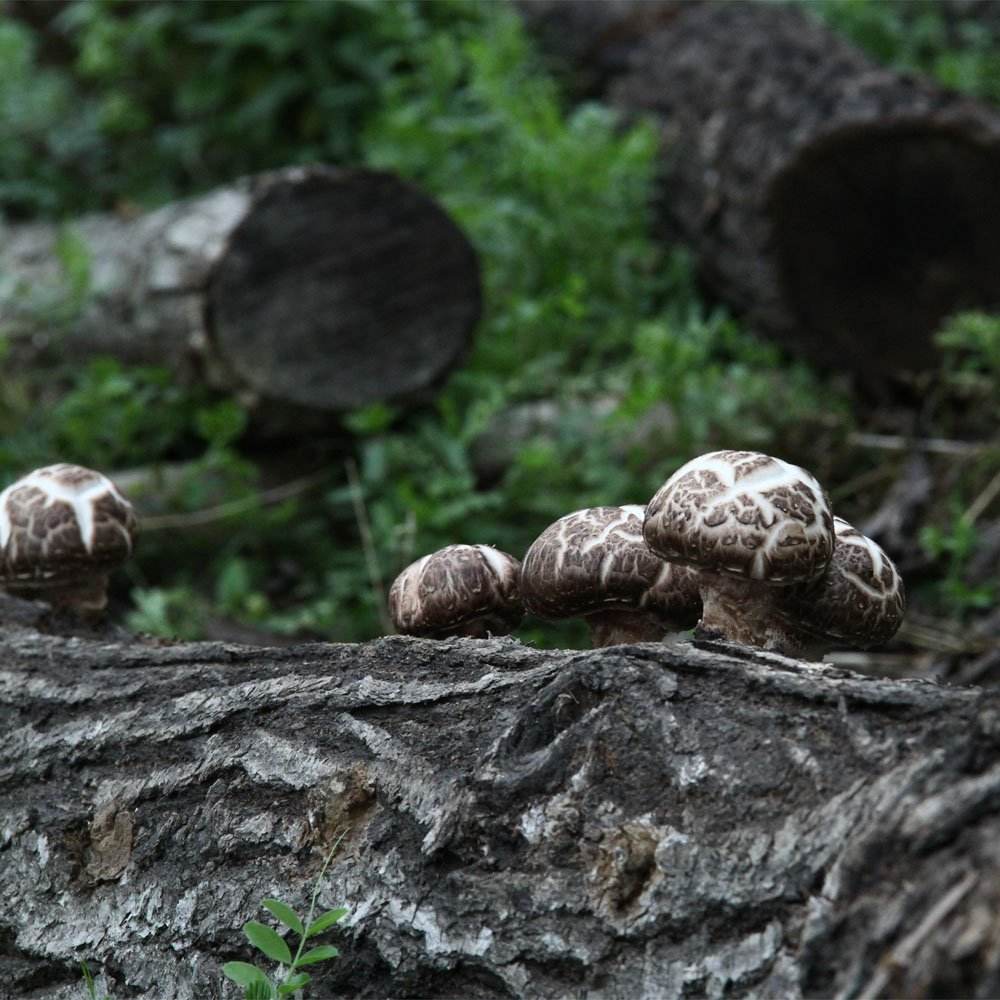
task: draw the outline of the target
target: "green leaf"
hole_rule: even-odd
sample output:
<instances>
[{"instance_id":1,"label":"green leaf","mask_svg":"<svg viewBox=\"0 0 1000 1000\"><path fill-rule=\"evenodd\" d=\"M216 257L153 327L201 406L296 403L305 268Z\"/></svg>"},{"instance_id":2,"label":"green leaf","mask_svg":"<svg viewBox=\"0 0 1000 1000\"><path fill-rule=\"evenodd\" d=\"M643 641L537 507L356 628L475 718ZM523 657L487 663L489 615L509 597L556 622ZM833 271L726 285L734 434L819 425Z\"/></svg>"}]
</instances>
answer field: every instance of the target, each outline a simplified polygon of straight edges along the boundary
<instances>
[{"instance_id":1,"label":"green leaf","mask_svg":"<svg viewBox=\"0 0 1000 1000\"><path fill-rule=\"evenodd\" d=\"M86 962L82 960L81 964L87 990L90 1000L98 1000L97 994L96 985L88 966ZM106 996L103 1000L109 1000Z\"/></svg>"},{"instance_id":2,"label":"green leaf","mask_svg":"<svg viewBox=\"0 0 1000 1000\"><path fill-rule=\"evenodd\" d=\"M301 937L304 932L304 927L301 920L295 912L286 904L276 899L267 898L262 901L262 905L280 921Z\"/></svg>"},{"instance_id":3,"label":"green leaf","mask_svg":"<svg viewBox=\"0 0 1000 1000\"><path fill-rule=\"evenodd\" d=\"M245 962L234 961L225 964L222 969L224 975L239 986L248 987L256 983L262 983L270 987L270 982L265 973L255 966Z\"/></svg>"},{"instance_id":4,"label":"green leaf","mask_svg":"<svg viewBox=\"0 0 1000 1000\"><path fill-rule=\"evenodd\" d=\"M55 253L62 267L69 286L68 291L71 307L74 312L82 305L90 286L90 253L87 245L79 235L66 225L60 229L55 246Z\"/></svg>"},{"instance_id":5,"label":"green leaf","mask_svg":"<svg viewBox=\"0 0 1000 1000\"><path fill-rule=\"evenodd\" d=\"M349 911L345 908L338 908L333 910L327 911L314 920L306 930L305 935L306 940L320 933L341 920Z\"/></svg>"},{"instance_id":6,"label":"green leaf","mask_svg":"<svg viewBox=\"0 0 1000 1000\"><path fill-rule=\"evenodd\" d=\"M278 987L278 996L284 996L294 992L311 982L311 977L306 973L301 973L292 977Z\"/></svg>"},{"instance_id":7,"label":"green leaf","mask_svg":"<svg viewBox=\"0 0 1000 1000\"><path fill-rule=\"evenodd\" d=\"M242 610L253 587L251 569L248 561L238 556L234 556L222 564L215 585L215 600L228 613L237 614Z\"/></svg>"},{"instance_id":8,"label":"green leaf","mask_svg":"<svg viewBox=\"0 0 1000 1000\"><path fill-rule=\"evenodd\" d=\"M296 963L296 967L307 965L337 957L340 951L335 947L331 945L322 945L308 951L299 957Z\"/></svg>"},{"instance_id":9,"label":"green leaf","mask_svg":"<svg viewBox=\"0 0 1000 1000\"><path fill-rule=\"evenodd\" d=\"M244 925L243 930L250 942L268 957L285 965L290 965L292 961L292 956L287 944L277 933L274 929L255 921L250 921Z\"/></svg>"},{"instance_id":10,"label":"green leaf","mask_svg":"<svg viewBox=\"0 0 1000 1000\"><path fill-rule=\"evenodd\" d=\"M195 423L199 434L211 445L219 447L232 443L243 433L248 421L247 413L234 400L225 400L212 406L199 410L195 416Z\"/></svg>"},{"instance_id":11,"label":"green leaf","mask_svg":"<svg viewBox=\"0 0 1000 1000\"><path fill-rule=\"evenodd\" d=\"M276 995L273 985L268 981L256 981L245 988L244 1000L272 1000Z\"/></svg>"}]
</instances>

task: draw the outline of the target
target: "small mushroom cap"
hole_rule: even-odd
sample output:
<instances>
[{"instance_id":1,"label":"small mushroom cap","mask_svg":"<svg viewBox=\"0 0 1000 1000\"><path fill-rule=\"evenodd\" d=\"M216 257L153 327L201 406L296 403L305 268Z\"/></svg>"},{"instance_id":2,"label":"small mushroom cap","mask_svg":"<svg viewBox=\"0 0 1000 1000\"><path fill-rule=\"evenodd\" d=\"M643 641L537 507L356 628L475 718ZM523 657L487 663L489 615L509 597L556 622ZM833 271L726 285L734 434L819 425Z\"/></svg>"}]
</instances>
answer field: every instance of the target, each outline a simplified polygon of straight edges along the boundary
<instances>
[{"instance_id":1,"label":"small mushroom cap","mask_svg":"<svg viewBox=\"0 0 1000 1000\"><path fill-rule=\"evenodd\" d=\"M782 585L811 580L822 574L831 559L834 546L833 521L829 503L818 481L806 470L773 457L750 451L719 451L700 456L681 467L664 484L647 507L643 531L648 546L665 559L732 576Z\"/></svg>"},{"instance_id":2,"label":"small mushroom cap","mask_svg":"<svg viewBox=\"0 0 1000 1000\"><path fill-rule=\"evenodd\" d=\"M456 634L472 623L481 623L482 630L505 635L519 624L524 614L519 592L520 563L516 558L489 545L454 544L425 556L410 565L400 573L391 587L388 600L390 615L394 625L400 633L429 637Z\"/></svg>"},{"instance_id":3,"label":"small mushroom cap","mask_svg":"<svg viewBox=\"0 0 1000 1000\"><path fill-rule=\"evenodd\" d=\"M894 564L879 545L839 517L835 517L836 546L829 568L820 580L806 587L790 588L779 609L781 617L809 634L822 638L843 640L853 645L879 645L888 641L900 627L905 611L905 592L903 582Z\"/></svg>"},{"instance_id":4,"label":"small mushroom cap","mask_svg":"<svg viewBox=\"0 0 1000 1000\"><path fill-rule=\"evenodd\" d=\"M0 492L0 550L3 554L0 582L9 585L41 588L82 580L96 573L104 573L125 561L131 555L137 522L132 506L109 479L100 473L77 465L58 464L37 469Z\"/></svg>"},{"instance_id":5,"label":"small mushroom cap","mask_svg":"<svg viewBox=\"0 0 1000 1000\"><path fill-rule=\"evenodd\" d=\"M548 527L529 548L521 570L521 590L526 609L538 617L552 621L617 608L646 610L663 620L666 626L684 627L696 623L701 609L696 572L664 561L649 550L642 537L644 507L637 505L591 507L566 515Z\"/></svg>"}]
</instances>

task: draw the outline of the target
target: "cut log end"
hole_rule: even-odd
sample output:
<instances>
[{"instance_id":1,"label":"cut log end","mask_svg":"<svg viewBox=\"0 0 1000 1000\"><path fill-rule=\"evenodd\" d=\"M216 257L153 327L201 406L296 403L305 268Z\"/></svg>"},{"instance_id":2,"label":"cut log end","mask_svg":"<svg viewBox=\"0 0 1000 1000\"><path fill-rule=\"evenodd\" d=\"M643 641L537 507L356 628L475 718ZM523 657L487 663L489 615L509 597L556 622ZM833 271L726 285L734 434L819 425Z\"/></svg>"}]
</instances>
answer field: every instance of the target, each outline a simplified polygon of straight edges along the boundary
<instances>
[{"instance_id":1,"label":"cut log end","mask_svg":"<svg viewBox=\"0 0 1000 1000\"><path fill-rule=\"evenodd\" d=\"M233 232L211 279L207 305L216 351L242 381L262 396L324 410L340 410L417 394L443 377L465 354L481 308L478 264L471 246L451 219L428 198L390 175L367 171L319 170L305 179L286 172L263 184L250 210Z\"/></svg>"},{"instance_id":2,"label":"cut log end","mask_svg":"<svg viewBox=\"0 0 1000 1000\"><path fill-rule=\"evenodd\" d=\"M474 250L458 227L432 199L390 173L314 166L286 168L248 178L193 199L171 203L135 219L93 215L71 223L92 264L90 293L80 315L56 336L38 313L15 297L0 303L0 326L12 329L12 349L4 359L5 374L85 363L96 355L109 355L124 364L165 366L179 379L240 396L265 439L331 427L330 415L379 401L403 405L428 401L469 351L481 307L479 268ZM0 273L61 302L67 287L58 259L59 226L34 223L12 227L0 244Z\"/></svg>"},{"instance_id":3,"label":"cut log end","mask_svg":"<svg viewBox=\"0 0 1000 1000\"><path fill-rule=\"evenodd\" d=\"M875 366L879 370L909 370L930 367L937 359L932 336L946 317L963 309L1000 307L1000 290L994 278L1000 266L1000 156L997 149L976 142L956 130L937 127L931 122L921 125L851 127L813 144L777 176L771 187L769 213L774 222L779 276L797 325L796 337L810 337L813 356L839 367Z\"/></svg>"}]
</instances>

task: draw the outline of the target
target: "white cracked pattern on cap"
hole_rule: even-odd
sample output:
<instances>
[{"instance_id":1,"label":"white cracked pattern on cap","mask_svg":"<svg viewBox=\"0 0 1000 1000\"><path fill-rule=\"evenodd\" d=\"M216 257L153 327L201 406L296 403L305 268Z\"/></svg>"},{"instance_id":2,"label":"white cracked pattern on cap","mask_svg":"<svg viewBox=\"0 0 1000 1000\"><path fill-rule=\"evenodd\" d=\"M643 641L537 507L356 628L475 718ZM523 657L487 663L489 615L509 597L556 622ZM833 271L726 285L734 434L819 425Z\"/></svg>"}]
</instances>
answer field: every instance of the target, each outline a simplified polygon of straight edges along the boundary
<instances>
[{"instance_id":1,"label":"white cracked pattern on cap","mask_svg":"<svg viewBox=\"0 0 1000 1000\"><path fill-rule=\"evenodd\" d=\"M641 505L590 507L567 515L550 525L536 540L525 555L521 573L521 590L526 609L541 619L557 620L615 608L646 609L672 627L693 625L701 612L696 572L685 567L671 565L651 552L641 536L644 509Z\"/></svg>"},{"instance_id":2,"label":"white cracked pattern on cap","mask_svg":"<svg viewBox=\"0 0 1000 1000\"><path fill-rule=\"evenodd\" d=\"M95 570L104 571L124 561L131 554L136 521L132 506L105 475L80 466L64 463L37 469L0 492L0 548L3 554L2 578L9 582L52 581L77 578Z\"/></svg>"},{"instance_id":3,"label":"white cracked pattern on cap","mask_svg":"<svg viewBox=\"0 0 1000 1000\"><path fill-rule=\"evenodd\" d=\"M764 454L746 451L719 451L700 456L681 467L663 485L647 506L644 528L646 543L663 558L733 576L779 584L791 584L817 578L831 559L835 539L830 505L818 481L802 468Z\"/></svg>"},{"instance_id":4,"label":"white cracked pattern on cap","mask_svg":"<svg viewBox=\"0 0 1000 1000\"><path fill-rule=\"evenodd\" d=\"M842 639L854 645L879 645L888 641L897 631L905 613L905 590L902 579L893 562L879 545L841 518L834 517L836 544L831 563L822 578L809 586L792 588L779 608L781 616L810 634L823 638Z\"/></svg>"},{"instance_id":5,"label":"white cracked pattern on cap","mask_svg":"<svg viewBox=\"0 0 1000 1000\"><path fill-rule=\"evenodd\" d=\"M454 544L420 558L403 570L393 582L388 599L390 616L396 629L403 634L426 636L445 635L481 619L484 627L494 634L506 634L519 624L523 616L519 590L520 563L516 558L489 545Z\"/></svg>"}]
</instances>

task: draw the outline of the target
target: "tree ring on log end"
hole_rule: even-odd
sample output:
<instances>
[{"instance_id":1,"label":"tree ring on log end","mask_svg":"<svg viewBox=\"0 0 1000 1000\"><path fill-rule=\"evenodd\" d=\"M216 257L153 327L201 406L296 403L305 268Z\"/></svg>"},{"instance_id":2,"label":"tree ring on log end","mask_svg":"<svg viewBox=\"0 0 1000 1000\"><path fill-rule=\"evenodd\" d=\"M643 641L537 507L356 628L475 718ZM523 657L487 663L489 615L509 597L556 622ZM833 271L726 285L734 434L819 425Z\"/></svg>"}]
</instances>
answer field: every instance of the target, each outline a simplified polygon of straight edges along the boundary
<instances>
[{"instance_id":1,"label":"tree ring on log end","mask_svg":"<svg viewBox=\"0 0 1000 1000\"><path fill-rule=\"evenodd\" d=\"M946 316L963 309L1000 307L1000 150L947 127L922 124L879 126L866 123L840 130L805 148L770 184L768 213L773 222L779 277L796 322L795 339L809 339L811 355L836 367L883 371L927 369L938 361L932 337Z\"/></svg>"},{"instance_id":2,"label":"tree ring on log end","mask_svg":"<svg viewBox=\"0 0 1000 1000\"><path fill-rule=\"evenodd\" d=\"M391 175L378 172L313 168L274 174L255 190L253 203L234 231L210 278L207 303L208 325L216 352L238 378L262 396L331 412L414 395L436 384L466 353L482 306L476 254L457 225L430 198Z\"/></svg>"}]
</instances>

